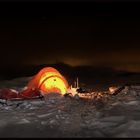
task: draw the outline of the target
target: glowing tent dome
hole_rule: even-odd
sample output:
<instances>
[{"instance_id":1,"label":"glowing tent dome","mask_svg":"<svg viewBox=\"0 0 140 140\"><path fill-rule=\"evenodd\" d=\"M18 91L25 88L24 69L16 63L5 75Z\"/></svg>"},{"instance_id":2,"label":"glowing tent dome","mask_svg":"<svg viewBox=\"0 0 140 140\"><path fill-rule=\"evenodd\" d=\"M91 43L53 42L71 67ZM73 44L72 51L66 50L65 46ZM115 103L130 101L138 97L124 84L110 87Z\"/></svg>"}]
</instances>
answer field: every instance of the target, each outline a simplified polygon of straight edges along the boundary
<instances>
[{"instance_id":1,"label":"glowing tent dome","mask_svg":"<svg viewBox=\"0 0 140 140\"><path fill-rule=\"evenodd\" d=\"M53 92L57 93L64 94L67 92L68 84L68 83L64 77L54 68L50 67L46 67L44 68L38 72L38 74L34 76L32 80L27 84L28 88L37 89L41 90L42 94L52 93Z\"/></svg>"}]
</instances>

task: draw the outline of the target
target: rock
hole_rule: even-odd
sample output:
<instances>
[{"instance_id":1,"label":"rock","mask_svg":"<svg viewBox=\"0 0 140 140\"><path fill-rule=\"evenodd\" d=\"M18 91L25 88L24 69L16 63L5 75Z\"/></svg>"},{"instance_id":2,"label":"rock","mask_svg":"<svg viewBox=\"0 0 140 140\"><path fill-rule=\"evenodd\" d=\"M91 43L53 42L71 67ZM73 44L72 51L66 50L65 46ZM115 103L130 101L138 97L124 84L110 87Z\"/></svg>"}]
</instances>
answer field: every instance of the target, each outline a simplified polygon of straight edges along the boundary
<instances>
[{"instance_id":1,"label":"rock","mask_svg":"<svg viewBox=\"0 0 140 140\"><path fill-rule=\"evenodd\" d=\"M63 120L65 120L65 116L63 115L58 116Z\"/></svg>"},{"instance_id":2,"label":"rock","mask_svg":"<svg viewBox=\"0 0 140 140\"><path fill-rule=\"evenodd\" d=\"M59 115L56 115L56 119L60 119Z\"/></svg>"},{"instance_id":3,"label":"rock","mask_svg":"<svg viewBox=\"0 0 140 140\"><path fill-rule=\"evenodd\" d=\"M2 108L5 110L12 110L14 108L11 106L6 106Z\"/></svg>"},{"instance_id":4,"label":"rock","mask_svg":"<svg viewBox=\"0 0 140 140\"><path fill-rule=\"evenodd\" d=\"M0 104L0 108L4 107L2 106L4 105Z\"/></svg>"},{"instance_id":5,"label":"rock","mask_svg":"<svg viewBox=\"0 0 140 140\"><path fill-rule=\"evenodd\" d=\"M7 101L4 99L0 99L0 104L6 104Z\"/></svg>"},{"instance_id":6,"label":"rock","mask_svg":"<svg viewBox=\"0 0 140 140\"><path fill-rule=\"evenodd\" d=\"M58 121L57 121L53 119L54 120L50 120L49 123L52 127L53 126L59 125Z\"/></svg>"},{"instance_id":7,"label":"rock","mask_svg":"<svg viewBox=\"0 0 140 140\"><path fill-rule=\"evenodd\" d=\"M35 115L35 113L27 113L28 117L29 116Z\"/></svg>"},{"instance_id":8,"label":"rock","mask_svg":"<svg viewBox=\"0 0 140 140\"><path fill-rule=\"evenodd\" d=\"M10 89L12 93L13 92L17 94L20 93L18 91L14 89Z\"/></svg>"},{"instance_id":9,"label":"rock","mask_svg":"<svg viewBox=\"0 0 140 140\"><path fill-rule=\"evenodd\" d=\"M41 121L42 126L43 125L47 125L48 123L48 121Z\"/></svg>"},{"instance_id":10,"label":"rock","mask_svg":"<svg viewBox=\"0 0 140 140\"><path fill-rule=\"evenodd\" d=\"M55 104L56 102L56 101L52 99L53 100L49 100L49 101L51 104Z\"/></svg>"},{"instance_id":11,"label":"rock","mask_svg":"<svg viewBox=\"0 0 140 140\"><path fill-rule=\"evenodd\" d=\"M28 102L24 101L26 102L24 102L20 104L19 104L17 108L24 109L30 109L31 106L32 108L32 104Z\"/></svg>"},{"instance_id":12,"label":"rock","mask_svg":"<svg viewBox=\"0 0 140 140\"><path fill-rule=\"evenodd\" d=\"M24 118L25 119L21 119L18 123L19 124L25 124L30 123L30 121Z\"/></svg>"},{"instance_id":13,"label":"rock","mask_svg":"<svg viewBox=\"0 0 140 140\"><path fill-rule=\"evenodd\" d=\"M139 105L140 102L138 101L131 101L127 102L124 102L125 105L137 105L135 106Z\"/></svg>"},{"instance_id":14,"label":"rock","mask_svg":"<svg viewBox=\"0 0 140 140\"><path fill-rule=\"evenodd\" d=\"M129 92L129 87L127 86L125 86L123 90L122 89L121 93L126 94Z\"/></svg>"},{"instance_id":15,"label":"rock","mask_svg":"<svg viewBox=\"0 0 140 140\"><path fill-rule=\"evenodd\" d=\"M6 102L8 106L10 106L14 105L14 102L8 100L7 102Z\"/></svg>"},{"instance_id":16,"label":"rock","mask_svg":"<svg viewBox=\"0 0 140 140\"><path fill-rule=\"evenodd\" d=\"M63 112L60 110L58 110L59 115L61 113Z\"/></svg>"},{"instance_id":17,"label":"rock","mask_svg":"<svg viewBox=\"0 0 140 140\"><path fill-rule=\"evenodd\" d=\"M119 101L116 102L111 104L111 106L116 106L121 104L121 102Z\"/></svg>"},{"instance_id":18,"label":"rock","mask_svg":"<svg viewBox=\"0 0 140 140\"><path fill-rule=\"evenodd\" d=\"M55 114L53 113L49 113L45 114L37 115L38 118L43 118L50 117Z\"/></svg>"},{"instance_id":19,"label":"rock","mask_svg":"<svg viewBox=\"0 0 140 140\"><path fill-rule=\"evenodd\" d=\"M36 106L31 106L30 109L33 110L40 108Z\"/></svg>"},{"instance_id":20,"label":"rock","mask_svg":"<svg viewBox=\"0 0 140 140\"><path fill-rule=\"evenodd\" d=\"M45 104L45 101L43 100L35 100L30 102L31 104L36 106L40 106Z\"/></svg>"},{"instance_id":21,"label":"rock","mask_svg":"<svg viewBox=\"0 0 140 140\"><path fill-rule=\"evenodd\" d=\"M137 96L137 92L134 90L130 90L127 92L128 96L131 96L136 97Z\"/></svg>"}]
</instances>

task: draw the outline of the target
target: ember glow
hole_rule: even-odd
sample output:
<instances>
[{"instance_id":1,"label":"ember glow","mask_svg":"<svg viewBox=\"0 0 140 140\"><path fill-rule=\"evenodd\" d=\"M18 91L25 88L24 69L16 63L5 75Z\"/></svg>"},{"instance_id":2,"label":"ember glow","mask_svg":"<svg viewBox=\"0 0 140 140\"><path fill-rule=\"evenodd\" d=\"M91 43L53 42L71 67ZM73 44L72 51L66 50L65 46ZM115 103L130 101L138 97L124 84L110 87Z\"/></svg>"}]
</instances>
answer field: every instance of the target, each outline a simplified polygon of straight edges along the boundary
<instances>
[{"instance_id":1,"label":"ember glow","mask_svg":"<svg viewBox=\"0 0 140 140\"><path fill-rule=\"evenodd\" d=\"M41 91L43 95L49 93L56 93L65 94L67 92L68 84L65 78L55 69L51 67L46 67L48 68L44 68L29 82L28 87L35 88L37 87L40 91L41 89Z\"/></svg>"}]
</instances>

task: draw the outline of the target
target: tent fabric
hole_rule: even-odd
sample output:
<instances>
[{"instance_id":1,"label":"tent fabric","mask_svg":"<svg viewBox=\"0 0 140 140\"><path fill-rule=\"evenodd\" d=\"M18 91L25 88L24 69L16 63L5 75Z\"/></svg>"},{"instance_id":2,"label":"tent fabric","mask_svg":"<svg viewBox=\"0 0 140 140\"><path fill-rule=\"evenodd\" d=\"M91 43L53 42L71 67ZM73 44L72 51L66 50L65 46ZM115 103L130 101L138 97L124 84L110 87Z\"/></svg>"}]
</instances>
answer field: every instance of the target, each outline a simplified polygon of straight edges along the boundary
<instances>
[{"instance_id":1,"label":"tent fabric","mask_svg":"<svg viewBox=\"0 0 140 140\"><path fill-rule=\"evenodd\" d=\"M28 83L27 87L30 89L38 89L42 91L42 92L46 92L48 90L46 88L46 91L44 90L45 88L43 88L43 85L45 82L46 81L50 78L56 78L61 80L61 82L62 80L66 88L68 88L68 83L64 77L54 68L50 67L46 67L44 68L38 72L38 74L34 76L32 80Z\"/></svg>"},{"instance_id":2,"label":"tent fabric","mask_svg":"<svg viewBox=\"0 0 140 140\"><path fill-rule=\"evenodd\" d=\"M66 90L67 92L68 84L68 83L64 77L55 69L51 67L46 67L42 69L33 77L33 79L27 84L27 88L24 90L20 92L19 91L15 91L10 89L0 89L0 98L3 99L10 99L8 100L17 99L28 99L41 97L43 92L43 95L49 92L55 92L53 91L59 92L59 93L63 91L63 94ZM51 87L46 87L49 85ZM56 85L54 84L57 83Z\"/></svg>"}]
</instances>

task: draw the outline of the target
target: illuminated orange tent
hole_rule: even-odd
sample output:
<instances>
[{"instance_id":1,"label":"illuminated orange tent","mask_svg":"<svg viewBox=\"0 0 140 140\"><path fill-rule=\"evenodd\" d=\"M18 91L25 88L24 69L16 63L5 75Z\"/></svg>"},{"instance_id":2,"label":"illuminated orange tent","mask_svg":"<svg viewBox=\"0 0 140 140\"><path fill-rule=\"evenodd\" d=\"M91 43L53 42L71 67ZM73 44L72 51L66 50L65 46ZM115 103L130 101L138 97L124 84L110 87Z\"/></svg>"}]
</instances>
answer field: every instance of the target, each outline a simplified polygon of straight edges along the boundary
<instances>
[{"instance_id":1,"label":"illuminated orange tent","mask_svg":"<svg viewBox=\"0 0 140 140\"><path fill-rule=\"evenodd\" d=\"M51 67L45 67L36 74L31 81L27 84L27 88L24 90L20 92L16 91L16 92L10 89L4 89L0 90L0 98L5 99L18 99L28 99L37 98L43 95L50 93L59 93L63 95L67 92L68 87L68 83L64 77L55 69Z\"/></svg>"},{"instance_id":2,"label":"illuminated orange tent","mask_svg":"<svg viewBox=\"0 0 140 140\"><path fill-rule=\"evenodd\" d=\"M64 94L67 92L68 84L68 83L64 77L65 76L63 76L54 68L50 67L46 67L44 68L38 72L38 74L34 76L32 80L28 83L27 87L30 88L36 89L36 88L40 90L42 94L52 93L52 92Z\"/></svg>"}]
</instances>

